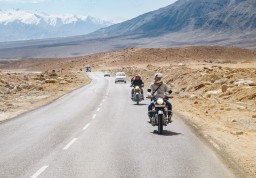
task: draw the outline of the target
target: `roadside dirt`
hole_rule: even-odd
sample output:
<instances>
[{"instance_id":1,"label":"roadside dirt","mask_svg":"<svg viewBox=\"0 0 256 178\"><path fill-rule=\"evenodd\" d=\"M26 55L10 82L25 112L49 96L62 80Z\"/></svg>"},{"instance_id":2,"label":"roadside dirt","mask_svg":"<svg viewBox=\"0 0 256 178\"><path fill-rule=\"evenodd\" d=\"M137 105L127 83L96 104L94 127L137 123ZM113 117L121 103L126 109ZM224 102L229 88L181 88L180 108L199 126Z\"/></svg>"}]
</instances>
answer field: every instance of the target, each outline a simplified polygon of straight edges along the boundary
<instances>
[{"instance_id":1,"label":"roadside dirt","mask_svg":"<svg viewBox=\"0 0 256 178\"><path fill-rule=\"evenodd\" d=\"M1 97L0 104L0 119L7 119L26 110L32 109L48 102L80 86L87 84L89 80L84 74L84 65L91 64L93 71L98 70L109 70L113 74L117 71L124 71L131 77L138 73L142 76L146 84L145 89L152 82L154 73L159 71L165 75L164 80L169 84L173 91L174 95L173 103L174 111L184 115L191 124L195 126L198 130L210 140L215 148L225 153L230 157L247 173L248 177L256 177L256 83L256 55L255 51L233 47L206 46L208 47L197 46L199 47L185 47L165 49L143 49L133 48L116 51L97 54L83 57L60 59L30 59L4 65L0 66L1 70L0 75L0 93ZM54 82L45 82L53 80Z\"/></svg>"},{"instance_id":2,"label":"roadside dirt","mask_svg":"<svg viewBox=\"0 0 256 178\"><path fill-rule=\"evenodd\" d=\"M56 68L56 70L42 71L7 70L1 70L0 73L0 121L3 121L7 119L12 118L16 116L29 110L35 109L48 103L76 89L89 83L90 81L85 74L81 71L76 71L64 69L60 69Z\"/></svg>"}]
</instances>

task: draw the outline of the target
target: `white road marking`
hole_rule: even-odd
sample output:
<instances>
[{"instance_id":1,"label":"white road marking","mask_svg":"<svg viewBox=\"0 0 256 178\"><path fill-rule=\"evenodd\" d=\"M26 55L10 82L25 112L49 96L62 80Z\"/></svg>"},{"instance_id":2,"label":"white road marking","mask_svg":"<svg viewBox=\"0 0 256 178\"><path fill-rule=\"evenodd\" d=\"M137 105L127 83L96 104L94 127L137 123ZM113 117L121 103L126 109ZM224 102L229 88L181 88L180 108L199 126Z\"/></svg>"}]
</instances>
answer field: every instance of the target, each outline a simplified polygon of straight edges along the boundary
<instances>
[{"instance_id":1,"label":"white road marking","mask_svg":"<svg viewBox=\"0 0 256 178\"><path fill-rule=\"evenodd\" d=\"M30 177L31 178L36 178L48 168L48 165L46 165L44 166L38 170L35 174Z\"/></svg>"},{"instance_id":2,"label":"white road marking","mask_svg":"<svg viewBox=\"0 0 256 178\"><path fill-rule=\"evenodd\" d=\"M85 130L90 126L90 123L89 123L82 129Z\"/></svg>"},{"instance_id":3,"label":"white road marking","mask_svg":"<svg viewBox=\"0 0 256 178\"><path fill-rule=\"evenodd\" d=\"M104 102L106 100L104 99L101 101Z\"/></svg>"},{"instance_id":4,"label":"white road marking","mask_svg":"<svg viewBox=\"0 0 256 178\"><path fill-rule=\"evenodd\" d=\"M101 102L99 106L102 106L104 104L102 103Z\"/></svg>"},{"instance_id":5,"label":"white road marking","mask_svg":"<svg viewBox=\"0 0 256 178\"><path fill-rule=\"evenodd\" d=\"M78 138L75 138L69 142L63 149L63 150L67 150L77 139Z\"/></svg>"},{"instance_id":6,"label":"white road marking","mask_svg":"<svg viewBox=\"0 0 256 178\"><path fill-rule=\"evenodd\" d=\"M100 108L98 108L97 111L100 111Z\"/></svg>"},{"instance_id":7,"label":"white road marking","mask_svg":"<svg viewBox=\"0 0 256 178\"><path fill-rule=\"evenodd\" d=\"M93 119L95 119L96 115L95 113L93 116Z\"/></svg>"}]
</instances>

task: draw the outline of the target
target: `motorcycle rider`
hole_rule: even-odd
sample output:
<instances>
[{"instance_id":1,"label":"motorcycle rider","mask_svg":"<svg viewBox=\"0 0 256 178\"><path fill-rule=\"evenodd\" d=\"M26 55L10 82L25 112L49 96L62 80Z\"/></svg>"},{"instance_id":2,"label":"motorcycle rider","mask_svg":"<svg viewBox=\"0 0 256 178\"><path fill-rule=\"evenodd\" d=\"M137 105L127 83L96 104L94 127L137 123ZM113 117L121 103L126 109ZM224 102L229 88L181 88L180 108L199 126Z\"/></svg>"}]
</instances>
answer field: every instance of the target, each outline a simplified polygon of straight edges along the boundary
<instances>
[{"instance_id":1,"label":"motorcycle rider","mask_svg":"<svg viewBox=\"0 0 256 178\"><path fill-rule=\"evenodd\" d=\"M150 124L152 120L152 117L154 117L154 112L152 112L152 108L154 105L155 99L156 101L159 97L164 98L165 98L165 92L168 92L170 94L172 93L172 89L171 91L167 84L162 81L162 74L160 73L156 73L155 76L154 80L155 80L153 84L152 83L150 87L151 91L151 94L155 96L152 100L148 107L148 112L149 120ZM167 99L166 102L165 100L167 107L168 105L168 110L170 110L172 111L172 105ZM170 112L167 114L172 115L172 112ZM170 123L171 121L171 117L169 121Z\"/></svg>"},{"instance_id":2,"label":"motorcycle rider","mask_svg":"<svg viewBox=\"0 0 256 178\"><path fill-rule=\"evenodd\" d=\"M134 86L139 86L141 89L141 93L143 97L144 100L143 89L142 88L144 85L144 83L141 78L137 73L132 79L131 82L131 87ZM134 93L134 89L133 87L131 94L131 100L133 97Z\"/></svg>"},{"instance_id":3,"label":"motorcycle rider","mask_svg":"<svg viewBox=\"0 0 256 178\"><path fill-rule=\"evenodd\" d=\"M86 72L91 72L91 68L90 64L87 64L86 67Z\"/></svg>"}]
</instances>

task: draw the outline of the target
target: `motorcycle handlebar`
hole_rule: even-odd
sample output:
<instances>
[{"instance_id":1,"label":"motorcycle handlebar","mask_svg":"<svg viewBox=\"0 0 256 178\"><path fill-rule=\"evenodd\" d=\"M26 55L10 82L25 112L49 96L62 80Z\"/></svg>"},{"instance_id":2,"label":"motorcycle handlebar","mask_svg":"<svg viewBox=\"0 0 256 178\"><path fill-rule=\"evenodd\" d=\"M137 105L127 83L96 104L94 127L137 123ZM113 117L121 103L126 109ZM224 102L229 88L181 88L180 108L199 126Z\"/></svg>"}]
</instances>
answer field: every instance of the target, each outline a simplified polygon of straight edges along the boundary
<instances>
[{"instance_id":1,"label":"motorcycle handlebar","mask_svg":"<svg viewBox=\"0 0 256 178\"><path fill-rule=\"evenodd\" d=\"M169 95L167 96L166 96L162 99L167 100L175 97ZM156 99L155 96L149 95L151 96L147 96L146 98L151 99Z\"/></svg>"},{"instance_id":2,"label":"motorcycle handlebar","mask_svg":"<svg viewBox=\"0 0 256 178\"><path fill-rule=\"evenodd\" d=\"M140 85L140 86L139 85L135 85L131 84L130 87L131 87L139 86L141 88L145 86L144 85Z\"/></svg>"}]
</instances>

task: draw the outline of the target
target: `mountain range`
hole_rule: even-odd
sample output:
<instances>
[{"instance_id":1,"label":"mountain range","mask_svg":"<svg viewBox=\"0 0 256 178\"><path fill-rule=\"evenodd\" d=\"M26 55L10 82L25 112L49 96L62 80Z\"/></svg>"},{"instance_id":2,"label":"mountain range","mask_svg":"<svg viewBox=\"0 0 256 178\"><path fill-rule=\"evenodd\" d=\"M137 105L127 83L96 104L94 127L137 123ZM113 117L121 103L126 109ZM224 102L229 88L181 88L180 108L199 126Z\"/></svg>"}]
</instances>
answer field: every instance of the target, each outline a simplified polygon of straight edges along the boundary
<instances>
[{"instance_id":1,"label":"mountain range","mask_svg":"<svg viewBox=\"0 0 256 178\"><path fill-rule=\"evenodd\" d=\"M78 16L70 14L68 15L50 15L46 13L37 11L28 11L16 9L10 10L0 10L0 41L15 41L22 40L39 39L52 38L72 36L81 35L87 34L101 28L103 28L113 24L113 23L101 20L100 19L88 16Z\"/></svg>"},{"instance_id":2,"label":"mountain range","mask_svg":"<svg viewBox=\"0 0 256 178\"><path fill-rule=\"evenodd\" d=\"M163 8L139 16L124 22L106 27L85 35L62 38L36 40L0 43L0 58L5 59L10 59L54 57L63 57L80 56L113 50L136 47L143 48L165 48L181 46L204 45L236 46L245 48L256 49L256 0L178 0L175 3Z\"/></svg>"},{"instance_id":3,"label":"mountain range","mask_svg":"<svg viewBox=\"0 0 256 178\"><path fill-rule=\"evenodd\" d=\"M252 31L256 29L256 0L180 0L175 3L161 9L147 13L130 20L101 29L91 34L93 37L109 37L127 35L157 36L169 33L178 32L189 32L199 30L213 32L242 33L246 31Z\"/></svg>"}]
</instances>

